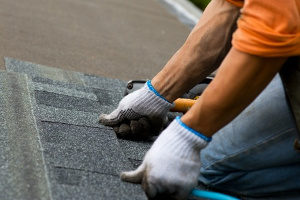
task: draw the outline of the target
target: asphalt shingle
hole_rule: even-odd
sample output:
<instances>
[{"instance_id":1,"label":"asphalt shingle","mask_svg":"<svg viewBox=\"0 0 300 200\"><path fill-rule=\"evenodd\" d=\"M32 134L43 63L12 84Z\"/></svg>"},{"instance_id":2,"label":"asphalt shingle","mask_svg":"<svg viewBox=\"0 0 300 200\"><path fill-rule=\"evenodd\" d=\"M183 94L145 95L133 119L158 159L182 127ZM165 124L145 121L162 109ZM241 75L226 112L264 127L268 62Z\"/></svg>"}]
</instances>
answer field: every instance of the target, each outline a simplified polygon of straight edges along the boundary
<instances>
[{"instance_id":1,"label":"asphalt shingle","mask_svg":"<svg viewBox=\"0 0 300 200\"><path fill-rule=\"evenodd\" d=\"M55 167L50 169L50 176L57 184L52 184L53 198L66 200L71 199L82 199L91 200L100 199L141 200L147 199L141 190L140 185L135 185L127 183L121 182L119 177L110 175L81 170L73 169L68 169L59 167Z\"/></svg>"},{"instance_id":2,"label":"asphalt shingle","mask_svg":"<svg viewBox=\"0 0 300 200\"><path fill-rule=\"evenodd\" d=\"M26 76L14 73L8 73L0 72L0 94L0 163L0 199L51 199L46 175L45 171L44 162L42 154L42 150L37 129L36 130L35 118L32 112L32 106Z\"/></svg>"},{"instance_id":3,"label":"asphalt shingle","mask_svg":"<svg viewBox=\"0 0 300 200\"><path fill-rule=\"evenodd\" d=\"M56 69L8 58L6 58L7 69L13 71L24 73L30 77L29 86L31 92L31 96L43 149L53 199L145 199L145 196L140 187L136 185L121 182L119 178L119 172L126 170L131 170L135 168L142 158L144 153L150 144L117 140L112 128L106 127L98 123L98 117L100 113L106 113L110 112L115 108L122 97L125 86L123 81L92 76L74 72L62 72ZM64 74L56 77L60 73Z\"/></svg>"},{"instance_id":4,"label":"asphalt shingle","mask_svg":"<svg viewBox=\"0 0 300 200\"><path fill-rule=\"evenodd\" d=\"M110 130L91 127L87 127L56 123L42 122L40 128L41 129L40 133L43 146L45 159L47 164L69 168L79 169L114 175L118 176L121 171L133 169L132 168L121 150L115 135Z\"/></svg>"},{"instance_id":5,"label":"asphalt shingle","mask_svg":"<svg viewBox=\"0 0 300 200\"><path fill-rule=\"evenodd\" d=\"M43 105L70 110L74 110L86 112L90 112L97 113L106 112L115 108L116 105L113 104L111 100L115 97L114 96L112 92L103 90L101 96L97 94L94 94L97 96L97 100L92 100L87 98L77 97L67 95L63 94L59 94L52 92L44 91L40 91L36 90L35 93L35 97L38 104Z\"/></svg>"},{"instance_id":6,"label":"asphalt shingle","mask_svg":"<svg viewBox=\"0 0 300 200\"><path fill-rule=\"evenodd\" d=\"M6 70L9 71L22 73L26 74L30 77L35 77L37 76L54 80L58 81L74 83L79 84L84 84L82 80L80 78L80 73L67 71L60 69L56 68L52 68L45 66L28 62L22 61L16 59L10 58L5 58L5 62Z\"/></svg>"},{"instance_id":7,"label":"asphalt shingle","mask_svg":"<svg viewBox=\"0 0 300 200\"><path fill-rule=\"evenodd\" d=\"M119 142L122 149L126 156L126 157L130 158L130 160L140 161L143 160L144 157L147 151L148 151L152 144L152 142L142 141L132 141L128 140L118 139Z\"/></svg>"},{"instance_id":8,"label":"asphalt shingle","mask_svg":"<svg viewBox=\"0 0 300 200\"><path fill-rule=\"evenodd\" d=\"M34 82L33 83L35 92L36 91L41 91L50 92L58 94L66 95L79 98L83 98L95 101L97 101L97 97L95 94L85 91L76 90L63 87L56 87L52 85L45 84Z\"/></svg>"},{"instance_id":9,"label":"asphalt shingle","mask_svg":"<svg viewBox=\"0 0 300 200\"><path fill-rule=\"evenodd\" d=\"M40 104L37 108L36 116L42 121L51 122L55 122L82 126L95 127L100 127L104 128L106 126L104 126L98 122L98 114L79 111L69 110L57 108L41 105Z\"/></svg>"},{"instance_id":10,"label":"asphalt shingle","mask_svg":"<svg viewBox=\"0 0 300 200\"><path fill-rule=\"evenodd\" d=\"M27 75L34 80L37 77L44 79L69 83L76 84L81 84L90 87L103 89L110 90L117 92L122 92L125 85L125 82L117 79L113 79L102 77L95 76L81 73L80 72L76 72L64 70L58 68L50 67L33 63L19 60L12 58L5 58L5 65L7 71L23 73Z\"/></svg>"}]
</instances>

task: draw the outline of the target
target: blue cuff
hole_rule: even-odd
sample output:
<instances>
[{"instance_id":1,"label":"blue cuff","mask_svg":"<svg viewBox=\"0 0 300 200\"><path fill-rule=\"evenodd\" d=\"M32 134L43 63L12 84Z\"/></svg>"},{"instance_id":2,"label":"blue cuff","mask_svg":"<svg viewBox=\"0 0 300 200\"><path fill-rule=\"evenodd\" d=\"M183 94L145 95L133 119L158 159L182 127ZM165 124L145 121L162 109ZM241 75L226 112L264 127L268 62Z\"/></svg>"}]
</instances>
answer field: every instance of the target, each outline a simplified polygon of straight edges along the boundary
<instances>
[{"instance_id":1,"label":"blue cuff","mask_svg":"<svg viewBox=\"0 0 300 200\"><path fill-rule=\"evenodd\" d=\"M156 95L164 100L169 103L171 104L173 103L171 103L161 95L160 95L158 91L156 91L156 90L151 83L151 82L149 79L146 83L149 89L156 94Z\"/></svg>"},{"instance_id":2,"label":"blue cuff","mask_svg":"<svg viewBox=\"0 0 300 200\"><path fill-rule=\"evenodd\" d=\"M191 128L182 122L179 116L177 116L176 119L177 122L183 127L189 131L193 133L207 142L209 142L213 139L210 137L208 137L199 132L198 132L195 130Z\"/></svg>"}]
</instances>

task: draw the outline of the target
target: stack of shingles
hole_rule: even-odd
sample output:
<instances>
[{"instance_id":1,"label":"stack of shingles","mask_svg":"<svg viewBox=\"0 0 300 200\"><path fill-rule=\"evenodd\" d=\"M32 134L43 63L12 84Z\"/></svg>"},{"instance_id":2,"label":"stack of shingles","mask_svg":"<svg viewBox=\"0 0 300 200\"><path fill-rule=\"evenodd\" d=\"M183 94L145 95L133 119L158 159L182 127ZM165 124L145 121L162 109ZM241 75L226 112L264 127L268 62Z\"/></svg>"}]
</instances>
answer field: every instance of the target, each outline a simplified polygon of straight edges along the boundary
<instances>
[{"instance_id":1,"label":"stack of shingles","mask_svg":"<svg viewBox=\"0 0 300 200\"><path fill-rule=\"evenodd\" d=\"M21 61L5 57L6 72L0 72L0 121L0 199L146 199L139 185L120 182L119 173L124 170L134 169L141 161L146 151L150 148L150 143L126 141L117 139L111 128L105 127L98 123L98 114L112 111L117 105L122 96L125 85L123 81L92 76L76 72L72 72Z\"/></svg>"}]
</instances>

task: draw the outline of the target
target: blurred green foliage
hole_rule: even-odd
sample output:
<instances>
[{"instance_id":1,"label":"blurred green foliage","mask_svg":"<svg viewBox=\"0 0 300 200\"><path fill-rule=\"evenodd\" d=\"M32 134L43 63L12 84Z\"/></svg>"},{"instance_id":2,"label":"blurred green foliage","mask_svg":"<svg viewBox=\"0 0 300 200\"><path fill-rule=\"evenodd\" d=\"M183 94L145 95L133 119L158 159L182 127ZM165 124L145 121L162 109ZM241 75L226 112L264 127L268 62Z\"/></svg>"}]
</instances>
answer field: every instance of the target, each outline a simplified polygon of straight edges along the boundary
<instances>
[{"instance_id":1,"label":"blurred green foliage","mask_svg":"<svg viewBox=\"0 0 300 200\"><path fill-rule=\"evenodd\" d=\"M204 10L210 1L211 0L189 0L202 10Z\"/></svg>"}]
</instances>

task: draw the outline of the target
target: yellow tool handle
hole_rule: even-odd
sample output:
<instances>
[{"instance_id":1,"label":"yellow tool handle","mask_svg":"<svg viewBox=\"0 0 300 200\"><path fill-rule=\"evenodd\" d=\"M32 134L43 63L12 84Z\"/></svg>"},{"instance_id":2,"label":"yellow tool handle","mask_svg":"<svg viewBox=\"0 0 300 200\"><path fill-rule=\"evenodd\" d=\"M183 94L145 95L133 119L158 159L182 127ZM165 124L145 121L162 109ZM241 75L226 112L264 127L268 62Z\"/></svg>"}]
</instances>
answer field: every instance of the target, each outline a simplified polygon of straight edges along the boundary
<instances>
[{"instance_id":1,"label":"yellow tool handle","mask_svg":"<svg viewBox=\"0 0 300 200\"><path fill-rule=\"evenodd\" d=\"M195 104L196 100L191 99L179 98L174 101L175 106L169 111L176 112L181 112L185 113L186 112Z\"/></svg>"}]
</instances>

